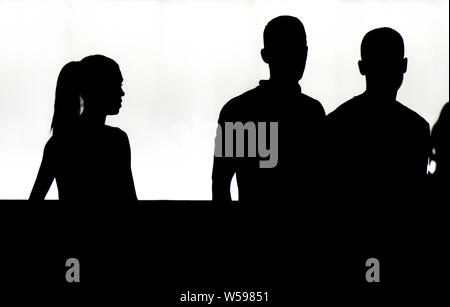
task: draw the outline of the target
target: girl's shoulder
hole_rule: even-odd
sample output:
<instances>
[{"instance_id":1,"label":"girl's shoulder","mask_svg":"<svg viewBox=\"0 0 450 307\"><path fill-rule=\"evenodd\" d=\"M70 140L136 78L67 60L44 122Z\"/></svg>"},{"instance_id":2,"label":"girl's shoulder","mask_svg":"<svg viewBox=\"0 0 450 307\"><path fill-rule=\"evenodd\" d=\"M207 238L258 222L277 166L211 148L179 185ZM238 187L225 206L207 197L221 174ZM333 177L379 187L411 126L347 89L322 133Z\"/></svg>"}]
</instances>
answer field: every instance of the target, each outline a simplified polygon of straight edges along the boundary
<instances>
[{"instance_id":1,"label":"girl's shoulder","mask_svg":"<svg viewBox=\"0 0 450 307\"><path fill-rule=\"evenodd\" d=\"M106 125L103 127L105 128L104 130L106 133L120 137L127 137L127 134L121 129L120 128Z\"/></svg>"},{"instance_id":2,"label":"girl's shoulder","mask_svg":"<svg viewBox=\"0 0 450 307\"><path fill-rule=\"evenodd\" d=\"M105 125L104 133L105 133L107 138L113 139L115 142L128 143L129 143L128 137L126 133L121 129L117 127L114 127Z\"/></svg>"},{"instance_id":3,"label":"girl's shoulder","mask_svg":"<svg viewBox=\"0 0 450 307\"><path fill-rule=\"evenodd\" d=\"M57 143L55 137L53 136L51 136L47 142L44 148L44 152L48 152L53 151L55 150L56 144Z\"/></svg>"}]
</instances>

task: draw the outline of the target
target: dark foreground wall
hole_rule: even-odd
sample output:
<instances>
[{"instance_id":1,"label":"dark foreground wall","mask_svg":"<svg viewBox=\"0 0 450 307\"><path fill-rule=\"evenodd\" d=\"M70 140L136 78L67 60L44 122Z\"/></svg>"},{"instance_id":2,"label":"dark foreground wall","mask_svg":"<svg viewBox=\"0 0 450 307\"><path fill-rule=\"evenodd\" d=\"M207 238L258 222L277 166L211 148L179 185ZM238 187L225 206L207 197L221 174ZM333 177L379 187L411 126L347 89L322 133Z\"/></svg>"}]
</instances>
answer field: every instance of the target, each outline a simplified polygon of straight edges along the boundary
<instances>
[{"instance_id":1,"label":"dark foreground wall","mask_svg":"<svg viewBox=\"0 0 450 307\"><path fill-rule=\"evenodd\" d=\"M44 297L62 304L71 301L86 303L120 302L126 306L137 299L145 304L141 306L187 305L179 300L186 293L215 293L216 297L225 291L259 291L268 293L269 301L253 305L294 306L312 300L318 304L336 302L353 303L362 306L375 299L384 303L409 299L430 298L423 290L430 288L436 291L445 285L441 282L446 270L445 237L436 223L426 223L419 212L403 212L396 216L377 221L374 210L332 209L321 206L304 205L302 210L250 212L242 208L216 208L211 202L197 201L142 201L137 204L91 204L87 206L62 204L56 201L33 202L23 201L0 201L1 233L1 267L0 276L3 294L12 294L16 300ZM380 283L368 283L365 278L367 258L377 258L380 263ZM80 283L68 283L64 277L68 268L64 265L69 258L77 258L80 263ZM242 305L242 303L226 303L216 298L214 305ZM420 215L423 223L417 225Z\"/></svg>"}]
</instances>

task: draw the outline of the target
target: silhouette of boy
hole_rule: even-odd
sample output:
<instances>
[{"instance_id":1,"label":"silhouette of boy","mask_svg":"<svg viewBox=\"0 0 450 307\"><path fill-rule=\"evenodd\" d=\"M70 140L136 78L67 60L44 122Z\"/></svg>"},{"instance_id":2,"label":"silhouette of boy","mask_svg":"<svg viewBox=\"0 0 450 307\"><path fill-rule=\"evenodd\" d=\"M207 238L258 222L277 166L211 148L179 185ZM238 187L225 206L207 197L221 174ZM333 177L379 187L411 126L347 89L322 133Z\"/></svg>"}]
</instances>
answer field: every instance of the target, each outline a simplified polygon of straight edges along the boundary
<instances>
[{"instance_id":1,"label":"silhouette of boy","mask_svg":"<svg viewBox=\"0 0 450 307\"><path fill-rule=\"evenodd\" d=\"M395 194L402 198L412 191L422 183L422 179L426 177L430 145L430 133L429 124L419 115L396 100L397 94L403 80L403 76L407 69L407 60L404 56L404 44L401 35L393 29L387 28L378 28L367 33L363 39L361 46L361 59L358 63L360 72L366 79L366 91L341 105L327 117L329 137L331 146L330 157L330 169L333 181L331 185L338 185L339 193L343 192L346 196L361 197L360 202L367 201L376 197L391 196Z\"/></svg>"},{"instance_id":2,"label":"silhouette of boy","mask_svg":"<svg viewBox=\"0 0 450 307\"><path fill-rule=\"evenodd\" d=\"M217 143L212 178L213 201L217 204L225 204L230 202L230 183L235 173L239 192L239 203L245 207L266 205L281 207L296 206L300 195L304 199L311 188L315 186L320 145L320 132L325 119L325 113L321 104L303 93L298 83L304 72L308 50L305 29L300 20L291 16L280 16L267 23L264 32L264 47L261 51L262 60L269 65L270 79L260 81L258 86L231 100L222 108L218 121L223 133L226 123L255 123L258 137L263 133L256 123L273 123L277 123L277 162L274 167L262 168L260 164L261 157L226 157L217 155ZM266 132L266 145L270 143L270 132L271 126ZM245 144L250 147L254 145L247 137ZM263 141L258 139L258 146Z\"/></svg>"}]
</instances>

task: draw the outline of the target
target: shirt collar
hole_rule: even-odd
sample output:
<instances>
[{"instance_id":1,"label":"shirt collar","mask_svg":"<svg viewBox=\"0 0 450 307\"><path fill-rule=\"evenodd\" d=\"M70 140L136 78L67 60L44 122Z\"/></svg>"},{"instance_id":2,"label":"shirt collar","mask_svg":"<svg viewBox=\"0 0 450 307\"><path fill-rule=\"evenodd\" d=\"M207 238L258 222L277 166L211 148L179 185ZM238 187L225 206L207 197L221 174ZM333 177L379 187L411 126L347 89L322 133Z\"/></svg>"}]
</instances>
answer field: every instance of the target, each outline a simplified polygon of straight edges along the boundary
<instances>
[{"instance_id":1,"label":"shirt collar","mask_svg":"<svg viewBox=\"0 0 450 307\"><path fill-rule=\"evenodd\" d=\"M283 83L272 81L274 80L261 80L260 79L259 84L262 88L265 88L273 90L280 90L285 92L286 93L294 92L297 93L301 93L302 91L301 86L297 83L294 85L287 85Z\"/></svg>"}]
</instances>

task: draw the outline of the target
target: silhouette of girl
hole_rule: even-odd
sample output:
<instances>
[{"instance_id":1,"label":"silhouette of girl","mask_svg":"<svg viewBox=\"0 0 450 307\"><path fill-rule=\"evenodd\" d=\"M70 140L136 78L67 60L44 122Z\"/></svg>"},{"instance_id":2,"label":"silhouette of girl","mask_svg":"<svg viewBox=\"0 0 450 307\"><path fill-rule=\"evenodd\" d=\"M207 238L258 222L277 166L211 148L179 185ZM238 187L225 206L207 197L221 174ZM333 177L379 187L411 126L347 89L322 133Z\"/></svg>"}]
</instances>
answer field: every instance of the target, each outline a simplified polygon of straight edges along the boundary
<instances>
[{"instance_id":1,"label":"silhouette of girl","mask_svg":"<svg viewBox=\"0 0 450 307\"><path fill-rule=\"evenodd\" d=\"M446 103L443 108L441 112L440 116L432 131L432 138L433 144L434 154L432 158L436 163L436 171L434 172L434 176L441 179L442 181L450 179L450 147L449 143L450 135L450 104Z\"/></svg>"},{"instance_id":2,"label":"silhouette of girl","mask_svg":"<svg viewBox=\"0 0 450 307\"><path fill-rule=\"evenodd\" d=\"M93 55L85 58L78 62L70 62L63 67L58 78L55 96L54 114L51 127L53 134L47 143L44 149L43 159L29 200L39 200L44 199L54 179L56 180L60 200L88 200L133 201L137 200L131 169L131 161L130 147L127 135L121 129L105 125L106 116L118 114L124 93L121 87L123 79L118 64L113 60L101 55Z\"/></svg>"}]
</instances>

